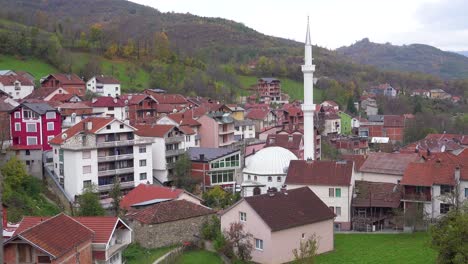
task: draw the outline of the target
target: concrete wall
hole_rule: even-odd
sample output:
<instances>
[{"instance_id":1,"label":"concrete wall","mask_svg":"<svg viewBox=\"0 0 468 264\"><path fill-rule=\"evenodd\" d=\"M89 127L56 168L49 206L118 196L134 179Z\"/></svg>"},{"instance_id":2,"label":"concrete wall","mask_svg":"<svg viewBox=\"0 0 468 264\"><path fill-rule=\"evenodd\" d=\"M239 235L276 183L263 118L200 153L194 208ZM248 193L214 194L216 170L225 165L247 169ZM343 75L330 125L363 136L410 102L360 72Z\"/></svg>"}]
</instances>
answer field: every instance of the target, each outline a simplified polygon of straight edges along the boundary
<instances>
[{"instance_id":1,"label":"concrete wall","mask_svg":"<svg viewBox=\"0 0 468 264\"><path fill-rule=\"evenodd\" d=\"M201 138L200 147L219 147L219 136L218 126L217 122L210 117L204 115L197 120L201 125L200 129L199 134Z\"/></svg>"},{"instance_id":2,"label":"concrete wall","mask_svg":"<svg viewBox=\"0 0 468 264\"><path fill-rule=\"evenodd\" d=\"M134 236L132 241L139 243L146 248L157 248L181 243L185 241L194 241L196 236L200 236L200 228L204 222L211 218L212 215L203 216L186 219L164 223L151 225L143 224L137 221L129 221L130 226L133 230L133 234Z\"/></svg>"},{"instance_id":3,"label":"concrete wall","mask_svg":"<svg viewBox=\"0 0 468 264\"><path fill-rule=\"evenodd\" d=\"M399 180L401 180L403 176L403 175L380 174L379 173L360 172L356 178L356 180L368 181L373 182L381 182L397 184Z\"/></svg>"}]
</instances>

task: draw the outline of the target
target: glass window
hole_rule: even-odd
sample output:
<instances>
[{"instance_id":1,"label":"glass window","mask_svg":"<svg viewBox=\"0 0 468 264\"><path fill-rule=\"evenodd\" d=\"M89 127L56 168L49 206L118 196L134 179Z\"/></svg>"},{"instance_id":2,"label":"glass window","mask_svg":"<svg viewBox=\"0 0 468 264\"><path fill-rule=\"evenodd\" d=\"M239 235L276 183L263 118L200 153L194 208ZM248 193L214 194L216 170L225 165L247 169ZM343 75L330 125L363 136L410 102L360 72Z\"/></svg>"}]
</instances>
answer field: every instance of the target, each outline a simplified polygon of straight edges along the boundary
<instances>
[{"instance_id":1,"label":"glass window","mask_svg":"<svg viewBox=\"0 0 468 264\"><path fill-rule=\"evenodd\" d=\"M281 182L282 180L280 176L277 177L277 182Z\"/></svg>"},{"instance_id":2,"label":"glass window","mask_svg":"<svg viewBox=\"0 0 468 264\"><path fill-rule=\"evenodd\" d=\"M246 213L244 212L239 212L240 217L240 221L242 222L246 222L247 217L246 219Z\"/></svg>"},{"instance_id":3,"label":"glass window","mask_svg":"<svg viewBox=\"0 0 468 264\"><path fill-rule=\"evenodd\" d=\"M20 112L18 111L14 113L14 117L16 118L20 118Z\"/></svg>"},{"instance_id":4,"label":"glass window","mask_svg":"<svg viewBox=\"0 0 468 264\"><path fill-rule=\"evenodd\" d=\"M334 197L335 191L334 193L334 188L329 188L329 197Z\"/></svg>"},{"instance_id":5,"label":"glass window","mask_svg":"<svg viewBox=\"0 0 468 264\"><path fill-rule=\"evenodd\" d=\"M440 214L444 214L448 213L448 212L450 209L451 205L450 204L446 204L442 203L440 205Z\"/></svg>"},{"instance_id":6,"label":"glass window","mask_svg":"<svg viewBox=\"0 0 468 264\"><path fill-rule=\"evenodd\" d=\"M452 186L446 185L441 185L440 190L441 195L447 194L452 192Z\"/></svg>"},{"instance_id":7,"label":"glass window","mask_svg":"<svg viewBox=\"0 0 468 264\"><path fill-rule=\"evenodd\" d=\"M83 166L83 172L84 174L88 174L91 173L91 166L89 165L85 166Z\"/></svg>"},{"instance_id":8,"label":"glass window","mask_svg":"<svg viewBox=\"0 0 468 264\"><path fill-rule=\"evenodd\" d=\"M140 173L140 180L146 180L147 178L147 173Z\"/></svg>"},{"instance_id":9,"label":"glass window","mask_svg":"<svg viewBox=\"0 0 468 264\"><path fill-rule=\"evenodd\" d=\"M55 119L56 117L56 112L47 112L46 115L46 119Z\"/></svg>"},{"instance_id":10,"label":"glass window","mask_svg":"<svg viewBox=\"0 0 468 264\"><path fill-rule=\"evenodd\" d=\"M465 191L465 197L468 197L468 188L465 188L464 193Z\"/></svg>"},{"instance_id":11,"label":"glass window","mask_svg":"<svg viewBox=\"0 0 468 264\"><path fill-rule=\"evenodd\" d=\"M341 188L336 188L335 191L335 197L341 197Z\"/></svg>"},{"instance_id":12,"label":"glass window","mask_svg":"<svg viewBox=\"0 0 468 264\"><path fill-rule=\"evenodd\" d=\"M38 117L37 113L33 112L29 110L24 110L23 112L23 116L25 119L38 118Z\"/></svg>"},{"instance_id":13,"label":"glass window","mask_svg":"<svg viewBox=\"0 0 468 264\"><path fill-rule=\"evenodd\" d=\"M48 136L47 139L48 142L52 140L54 137L55 136Z\"/></svg>"},{"instance_id":14,"label":"glass window","mask_svg":"<svg viewBox=\"0 0 468 264\"><path fill-rule=\"evenodd\" d=\"M27 137L27 145L35 145L39 144L37 142L37 137Z\"/></svg>"},{"instance_id":15,"label":"glass window","mask_svg":"<svg viewBox=\"0 0 468 264\"><path fill-rule=\"evenodd\" d=\"M91 187L91 180L86 180L84 181L83 182L83 188Z\"/></svg>"},{"instance_id":16,"label":"glass window","mask_svg":"<svg viewBox=\"0 0 468 264\"><path fill-rule=\"evenodd\" d=\"M341 207L335 207L335 212L336 216L341 216Z\"/></svg>"},{"instance_id":17,"label":"glass window","mask_svg":"<svg viewBox=\"0 0 468 264\"><path fill-rule=\"evenodd\" d=\"M256 238L255 241L255 248L258 250L263 250L263 240L259 239Z\"/></svg>"},{"instance_id":18,"label":"glass window","mask_svg":"<svg viewBox=\"0 0 468 264\"><path fill-rule=\"evenodd\" d=\"M36 123L28 123L26 128L26 132L37 132L37 127Z\"/></svg>"},{"instance_id":19,"label":"glass window","mask_svg":"<svg viewBox=\"0 0 468 264\"><path fill-rule=\"evenodd\" d=\"M139 161L140 167L145 167L146 165L146 159L142 160Z\"/></svg>"},{"instance_id":20,"label":"glass window","mask_svg":"<svg viewBox=\"0 0 468 264\"><path fill-rule=\"evenodd\" d=\"M146 147L139 147L139 153L146 153Z\"/></svg>"},{"instance_id":21,"label":"glass window","mask_svg":"<svg viewBox=\"0 0 468 264\"><path fill-rule=\"evenodd\" d=\"M82 159L90 159L91 157L91 151L83 151L82 154Z\"/></svg>"},{"instance_id":22,"label":"glass window","mask_svg":"<svg viewBox=\"0 0 468 264\"><path fill-rule=\"evenodd\" d=\"M15 123L15 131L21 131L21 124L19 123Z\"/></svg>"},{"instance_id":23,"label":"glass window","mask_svg":"<svg viewBox=\"0 0 468 264\"><path fill-rule=\"evenodd\" d=\"M47 131L53 131L54 129L54 123L52 122L48 122L47 125Z\"/></svg>"},{"instance_id":24,"label":"glass window","mask_svg":"<svg viewBox=\"0 0 468 264\"><path fill-rule=\"evenodd\" d=\"M272 182L272 177L270 175L268 178L268 182Z\"/></svg>"}]
</instances>

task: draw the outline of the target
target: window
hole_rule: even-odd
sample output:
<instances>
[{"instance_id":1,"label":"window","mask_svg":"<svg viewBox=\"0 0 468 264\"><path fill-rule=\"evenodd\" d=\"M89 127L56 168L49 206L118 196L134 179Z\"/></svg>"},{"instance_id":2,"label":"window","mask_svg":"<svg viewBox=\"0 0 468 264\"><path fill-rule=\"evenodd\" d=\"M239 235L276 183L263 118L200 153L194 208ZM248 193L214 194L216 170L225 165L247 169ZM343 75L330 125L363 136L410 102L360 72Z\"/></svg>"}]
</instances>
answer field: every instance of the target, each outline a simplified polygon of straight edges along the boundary
<instances>
[{"instance_id":1,"label":"window","mask_svg":"<svg viewBox=\"0 0 468 264\"><path fill-rule=\"evenodd\" d=\"M14 113L14 117L16 118L20 118L20 112L18 111Z\"/></svg>"},{"instance_id":2,"label":"window","mask_svg":"<svg viewBox=\"0 0 468 264\"><path fill-rule=\"evenodd\" d=\"M190 140L190 136L186 136L185 139L188 143Z\"/></svg>"},{"instance_id":3,"label":"window","mask_svg":"<svg viewBox=\"0 0 468 264\"><path fill-rule=\"evenodd\" d=\"M147 173L140 173L140 180L146 180L147 178Z\"/></svg>"},{"instance_id":4,"label":"window","mask_svg":"<svg viewBox=\"0 0 468 264\"><path fill-rule=\"evenodd\" d=\"M37 132L37 127L36 123L28 123L26 127L26 132Z\"/></svg>"},{"instance_id":5,"label":"window","mask_svg":"<svg viewBox=\"0 0 468 264\"><path fill-rule=\"evenodd\" d=\"M248 180L251 180L251 175L248 175ZM466 189L464 190L468 190L468 188ZM465 193L466 193L466 192L465 191Z\"/></svg>"},{"instance_id":6,"label":"window","mask_svg":"<svg viewBox=\"0 0 468 264\"><path fill-rule=\"evenodd\" d=\"M334 214L334 208L335 207L331 206L329 208Z\"/></svg>"},{"instance_id":7,"label":"window","mask_svg":"<svg viewBox=\"0 0 468 264\"><path fill-rule=\"evenodd\" d=\"M91 151L83 151L82 154L82 159L91 159Z\"/></svg>"},{"instance_id":8,"label":"window","mask_svg":"<svg viewBox=\"0 0 468 264\"><path fill-rule=\"evenodd\" d=\"M335 212L336 216L341 216L341 207L335 207Z\"/></svg>"},{"instance_id":9,"label":"window","mask_svg":"<svg viewBox=\"0 0 468 264\"><path fill-rule=\"evenodd\" d=\"M91 187L91 180L87 180L83 181L83 188L86 188Z\"/></svg>"},{"instance_id":10,"label":"window","mask_svg":"<svg viewBox=\"0 0 468 264\"><path fill-rule=\"evenodd\" d=\"M120 253L117 253L110 258L110 263L112 264L116 263L120 263L119 261L120 257Z\"/></svg>"},{"instance_id":11,"label":"window","mask_svg":"<svg viewBox=\"0 0 468 264\"><path fill-rule=\"evenodd\" d=\"M48 142L54 138L54 136L48 136L47 138L47 142Z\"/></svg>"},{"instance_id":12,"label":"window","mask_svg":"<svg viewBox=\"0 0 468 264\"><path fill-rule=\"evenodd\" d=\"M144 160L140 160L139 163L140 167L145 167L146 165L146 159Z\"/></svg>"},{"instance_id":13,"label":"window","mask_svg":"<svg viewBox=\"0 0 468 264\"><path fill-rule=\"evenodd\" d=\"M464 189L465 197L468 197L468 188L466 188Z\"/></svg>"},{"instance_id":14,"label":"window","mask_svg":"<svg viewBox=\"0 0 468 264\"><path fill-rule=\"evenodd\" d=\"M139 153L146 153L146 147L141 147L140 145L139 149Z\"/></svg>"},{"instance_id":15,"label":"window","mask_svg":"<svg viewBox=\"0 0 468 264\"><path fill-rule=\"evenodd\" d=\"M257 181L258 179L256 175L254 177L254 181Z\"/></svg>"},{"instance_id":16,"label":"window","mask_svg":"<svg viewBox=\"0 0 468 264\"><path fill-rule=\"evenodd\" d=\"M277 182L281 182L282 180L280 176L277 177Z\"/></svg>"},{"instance_id":17,"label":"window","mask_svg":"<svg viewBox=\"0 0 468 264\"><path fill-rule=\"evenodd\" d=\"M124 125L122 124L120 124L120 129L123 129L124 127Z\"/></svg>"},{"instance_id":18,"label":"window","mask_svg":"<svg viewBox=\"0 0 468 264\"><path fill-rule=\"evenodd\" d=\"M114 109L114 107L108 107L108 111L113 111Z\"/></svg>"},{"instance_id":19,"label":"window","mask_svg":"<svg viewBox=\"0 0 468 264\"><path fill-rule=\"evenodd\" d=\"M48 122L47 125L47 131L53 131L54 129L54 123L52 122Z\"/></svg>"},{"instance_id":20,"label":"window","mask_svg":"<svg viewBox=\"0 0 468 264\"><path fill-rule=\"evenodd\" d=\"M448 213L448 212L450 209L451 205L450 204L446 204L442 203L440 205L440 214L444 214Z\"/></svg>"},{"instance_id":21,"label":"window","mask_svg":"<svg viewBox=\"0 0 468 264\"><path fill-rule=\"evenodd\" d=\"M305 233L302 233L301 238L304 239L305 237Z\"/></svg>"},{"instance_id":22,"label":"window","mask_svg":"<svg viewBox=\"0 0 468 264\"><path fill-rule=\"evenodd\" d=\"M37 142L37 137L27 137L27 145L35 145L39 144Z\"/></svg>"},{"instance_id":23,"label":"window","mask_svg":"<svg viewBox=\"0 0 468 264\"><path fill-rule=\"evenodd\" d=\"M46 119L55 119L56 117L56 113L54 112L47 112L46 115Z\"/></svg>"},{"instance_id":24,"label":"window","mask_svg":"<svg viewBox=\"0 0 468 264\"><path fill-rule=\"evenodd\" d=\"M50 257L48 256L40 256L36 257L38 258L38 263L51 263Z\"/></svg>"},{"instance_id":25,"label":"window","mask_svg":"<svg viewBox=\"0 0 468 264\"><path fill-rule=\"evenodd\" d=\"M115 87L115 91L119 92L117 91L119 91L119 87Z\"/></svg>"},{"instance_id":26,"label":"window","mask_svg":"<svg viewBox=\"0 0 468 264\"><path fill-rule=\"evenodd\" d=\"M83 166L83 174L87 174L91 173L91 166L89 165L85 166Z\"/></svg>"},{"instance_id":27,"label":"window","mask_svg":"<svg viewBox=\"0 0 468 264\"><path fill-rule=\"evenodd\" d=\"M26 150L25 152L26 153L24 154L29 156L30 154L30 150Z\"/></svg>"},{"instance_id":28,"label":"window","mask_svg":"<svg viewBox=\"0 0 468 264\"><path fill-rule=\"evenodd\" d=\"M334 189L335 188L329 188L329 197L334 197L335 192Z\"/></svg>"},{"instance_id":29,"label":"window","mask_svg":"<svg viewBox=\"0 0 468 264\"><path fill-rule=\"evenodd\" d=\"M242 222L246 222L247 216L246 218L246 213L244 212L239 212L240 220Z\"/></svg>"},{"instance_id":30,"label":"window","mask_svg":"<svg viewBox=\"0 0 468 264\"><path fill-rule=\"evenodd\" d=\"M211 182L212 184L221 183L229 183L234 181L233 176L234 178L234 172L232 171L220 171L216 172L213 172L211 175Z\"/></svg>"},{"instance_id":31,"label":"window","mask_svg":"<svg viewBox=\"0 0 468 264\"><path fill-rule=\"evenodd\" d=\"M272 177L270 175L268 178L268 182L272 182Z\"/></svg>"},{"instance_id":32,"label":"window","mask_svg":"<svg viewBox=\"0 0 468 264\"><path fill-rule=\"evenodd\" d=\"M335 191L335 197L341 197L341 188L336 188Z\"/></svg>"},{"instance_id":33,"label":"window","mask_svg":"<svg viewBox=\"0 0 468 264\"><path fill-rule=\"evenodd\" d=\"M111 125L107 125L106 128L108 130L112 129L111 128Z\"/></svg>"},{"instance_id":34,"label":"window","mask_svg":"<svg viewBox=\"0 0 468 264\"><path fill-rule=\"evenodd\" d=\"M263 240L259 239L256 238L255 241L255 248L258 250L263 250Z\"/></svg>"},{"instance_id":35,"label":"window","mask_svg":"<svg viewBox=\"0 0 468 264\"><path fill-rule=\"evenodd\" d=\"M440 188L440 194L442 195L447 194L452 192L452 186L446 185L441 185Z\"/></svg>"},{"instance_id":36,"label":"window","mask_svg":"<svg viewBox=\"0 0 468 264\"><path fill-rule=\"evenodd\" d=\"M31 162L28 160L25 161L25 162L27 166L31 165Z\"/></svg>"},{"instance_id":37,"label":"window","mask_svg":"<svg viewBox=\"0 0 468 264\"><path fill-rule=\"evenodd\" d=\"M15 123L15 131L21 131L21 123Z\"/></svg>"},{"instance_id":38,"label":"window","mask_svg":"<svg viewBox=\"0 0 468 264\"><path fill-rule=\"evenodd\" d=\"M23 113L23 117L26 119L38 118L38 114L29 110L24 110Z\"/></svg>"}]
</instances>

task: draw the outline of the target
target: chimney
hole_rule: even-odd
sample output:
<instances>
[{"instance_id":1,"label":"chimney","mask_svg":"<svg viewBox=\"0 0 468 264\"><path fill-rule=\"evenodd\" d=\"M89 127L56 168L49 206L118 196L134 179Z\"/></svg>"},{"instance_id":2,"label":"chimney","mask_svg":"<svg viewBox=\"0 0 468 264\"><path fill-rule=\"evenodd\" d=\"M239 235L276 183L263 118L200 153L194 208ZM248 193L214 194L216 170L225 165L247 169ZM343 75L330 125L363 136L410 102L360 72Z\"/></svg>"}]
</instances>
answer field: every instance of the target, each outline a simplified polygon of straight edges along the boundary
<instances>
[{"instance_id":1,"label":"chimney","mask_svg":"<svg viewBox=\"0 0 468 264\"><path fill-rule=\"evenodd\" d=\"M88 121L87 123L86 121L86 130L88 131L92 130L92 122Z\"/></svg>"},{"instance_id":2,"label":"chimney","mask_svg":"<svg viewBox=\"0 0 468 264\"><path fill-rule=\"evenodd\" d=\"M292 142L293 140L293 135L289 134L288 137L288 142Z\"/></svg>"},{"instance_id":3,"label":"chimney","mask_svg":"<svg viewBox=\"0 0 468 264\"><path fill-rule=\"evenodd\" d=\"M115 104L118 102L117 98L114 98L113 101Z\"/></svg>"},{"instance_id":4,"label":"chimney","mask_svg":"<svg viewBox=\"0 0 468 264\"><path fill-rule=\"evenodd\" d=\"M287 195L287 185L282 185L280 191L286 195Z\"/></svg>"},{"instance_id":5,"label":"chimney","mask_svg":"<svg viewBox=\"0 0 468 264\"><path fill-rule=\"evenodd\" d=\"M171 186L171 191L175 191L176 189L176 187L175 186Z\"/></svg>"},{"instance_id":6,"label":"chimney","mask_svg":"<svg viewBox=\"0 0 468 264\"><path fill-rule=\"evenodd\" d=\"M205 159L205 155L203 154L199 154L199 160L203 161Z\"/></svg>"},{"instance_id":7,"label":"chimney","mask_svg":"<svg viewBox=\"0 0 468 264\"><path fill-rule=\"evenodd\" d=\"M275 192L272 188L268 187L267 194L271 197L273 197L275 194Z\"/></svg>"}]
</instances>

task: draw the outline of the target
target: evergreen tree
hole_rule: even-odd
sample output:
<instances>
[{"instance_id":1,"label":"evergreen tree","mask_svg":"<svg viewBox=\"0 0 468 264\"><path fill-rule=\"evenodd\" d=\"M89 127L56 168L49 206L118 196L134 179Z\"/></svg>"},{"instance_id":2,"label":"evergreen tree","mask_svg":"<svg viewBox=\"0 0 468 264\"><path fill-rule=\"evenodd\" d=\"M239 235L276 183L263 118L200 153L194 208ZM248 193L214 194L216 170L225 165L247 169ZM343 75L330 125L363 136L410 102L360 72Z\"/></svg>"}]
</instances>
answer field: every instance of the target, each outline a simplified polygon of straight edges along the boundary
<instances>
[{"instance_id":1,"label":"evergreen tree","mask_svg":"<svg viewBox=\"0 0 468 264\"><path fill-rule=\"evenodd\" d=\"M78 215L81 216L102 216L105 214L105 210L103 208L100 203L99 194L98 194L95 186L90 186L83 189L83 193L79 196L78 201L80 208L79 206Z\"/></svg>"}]
</instances>

